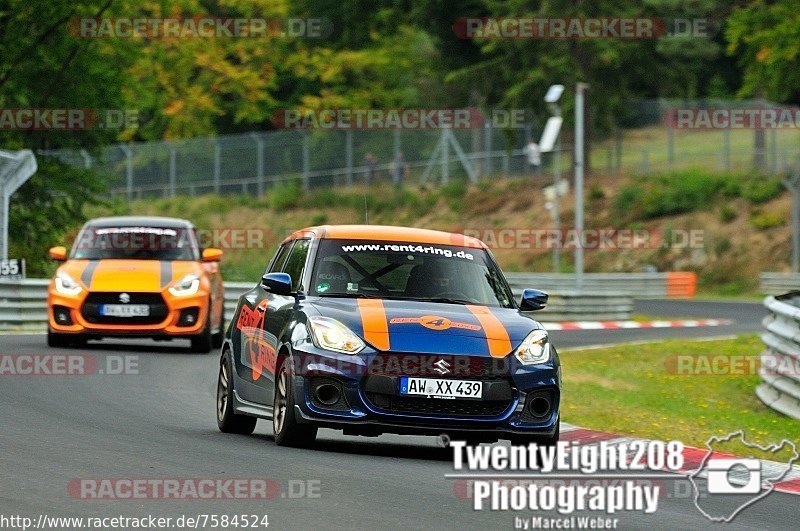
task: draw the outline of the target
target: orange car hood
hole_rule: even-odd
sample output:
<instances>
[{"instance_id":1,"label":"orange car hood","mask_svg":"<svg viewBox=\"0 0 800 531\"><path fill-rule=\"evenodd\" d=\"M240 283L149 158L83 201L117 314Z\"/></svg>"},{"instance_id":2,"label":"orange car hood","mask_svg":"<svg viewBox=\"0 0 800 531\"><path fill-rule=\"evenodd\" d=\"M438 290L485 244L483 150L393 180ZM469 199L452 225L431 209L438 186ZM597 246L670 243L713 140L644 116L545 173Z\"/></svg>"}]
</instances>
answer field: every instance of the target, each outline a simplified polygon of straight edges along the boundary
<instances>
[{"instance_id":1,"label":"orange car hood","mask_svg":"<svg viewBox=\"0 0 800 531\"><path fill-rule=\"evenodd\" d=\"M185 261L127 260L72 260L63 265L61 270L66 272L76 280L80 281L91 291L117 291L121 290L139 292L159 292L163 290L173 282L190 273L202 274L202 270L196 262Z\"/></svg>"}]
</instances>

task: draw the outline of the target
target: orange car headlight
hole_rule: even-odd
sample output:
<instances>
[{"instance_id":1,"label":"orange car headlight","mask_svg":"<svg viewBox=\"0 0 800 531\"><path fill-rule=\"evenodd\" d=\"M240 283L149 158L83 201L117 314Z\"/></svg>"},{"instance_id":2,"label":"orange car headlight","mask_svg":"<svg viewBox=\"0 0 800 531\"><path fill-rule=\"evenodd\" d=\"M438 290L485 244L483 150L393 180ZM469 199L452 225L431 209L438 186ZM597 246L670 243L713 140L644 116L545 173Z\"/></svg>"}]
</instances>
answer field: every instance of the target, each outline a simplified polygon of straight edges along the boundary
<instances>
[{"instance_id":1,"label":"orange car headlight","mask_svg":"<svg viewBox=\"0 0 800 531\"><path fill-rule=\"evenodd\" d=\"M55 288L58 293L71 296L76 295L81 292L83 288L69 275L65 272L58 272L55 279Z\"/></svg>"},{"instance_id":2,"label":"orange car headlight","mask_svg":"<svg viewBox=\"0 0 800 531\"><path fill-rule=\"evenodd\" d=\"M200 279L198 275L194 274L188 274L174 284L169 288L169 292L173 295L178 297L194 295L198 292L200 284Z\"/></svg>"}]
</instances>

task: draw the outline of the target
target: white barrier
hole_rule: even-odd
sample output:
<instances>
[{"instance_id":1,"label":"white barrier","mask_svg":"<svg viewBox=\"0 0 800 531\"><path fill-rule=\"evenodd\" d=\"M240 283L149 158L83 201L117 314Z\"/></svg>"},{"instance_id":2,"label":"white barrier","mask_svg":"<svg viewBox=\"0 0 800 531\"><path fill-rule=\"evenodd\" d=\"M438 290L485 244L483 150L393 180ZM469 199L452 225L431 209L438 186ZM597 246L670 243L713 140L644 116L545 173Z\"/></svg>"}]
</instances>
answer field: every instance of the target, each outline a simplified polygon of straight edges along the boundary
<instances>
[{"instance_id":1,"label":"white barrier","mask_svg":"<svg viewBox=\"0 0 800 531\"><path fill-rule=\"evenodd\" d=\"M796 291L776 297L772 296L767 297L764 303L771 313L763 319L764 332L761 337L766 349L761 354L760 375L763 382L756 388L756 395L771 408L793 418L800 419L800 292Z\"/></svg>"},{"instance_id":2,"label":"white barrier","mask_svg":"<svg viewBox=\"0 0 800 531\"><path fill-rule=\"evenodd\" d=\"M777 295L800 289L800 273L764 272L760 274L760 292L767 295Z\"/></svg>"},{"instance_id":3,"label":"white barrier","mask_svg":"<svg viewBox=\"0 0 800 531\"><path fill-rule=\"evenodd\" d=\"M618 289L611 289L578 291L573 289L551 289L551 283L541 281L538 275L510 274L509 281L516 297L520 296L523 288L535 288L544 290L551 294L547 309L531 314L541 321L599 320L622 320L630 318L633 308L633 299ZM46 288L50 281L43 279L29 279L22 281L0 281L0 329L14 329L43 328L47 322L46 307ZM225 312L227 320L231 318L241 294L253 288L255 284L247 282L225 282Z\"/></svg>"}]
</instances>

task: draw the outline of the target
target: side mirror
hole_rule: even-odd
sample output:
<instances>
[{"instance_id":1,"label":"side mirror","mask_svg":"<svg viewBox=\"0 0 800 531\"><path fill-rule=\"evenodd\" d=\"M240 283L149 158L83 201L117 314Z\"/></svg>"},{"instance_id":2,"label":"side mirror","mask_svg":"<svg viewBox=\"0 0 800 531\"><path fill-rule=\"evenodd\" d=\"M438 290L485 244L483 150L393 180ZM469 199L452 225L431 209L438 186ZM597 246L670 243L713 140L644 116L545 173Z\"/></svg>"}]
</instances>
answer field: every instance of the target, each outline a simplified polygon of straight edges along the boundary
<instances>
[{"instance_id":1,"label":"side mirror","mask_svg":"<svg viewBox=\"0 0 800 531\"><path fill-rule=\"evenodd\" d=\"M277 272L275 273L268 273L263 276L261 282L261 286L265 289L277 295L287 295L291 294L292 286L292 281L290 275L286 273Z\"/></svg>"},{"instance_id":2,"label":"side mirror","mask_svg":"<svg viewBox=\"0 0 800 531\"><path fill-rule=\"evenodd\" d=\"M216 262L220 261L223 255L223 251L219 249L215 248L207 248L202 251L202 260L205 262Z\"/></svg>"},{"instance_id":3,"label":"side mirror","mask_svg":"<svg viewBox=\"0 0 800 531\"><path fill-rule=\"evenodd\" d=\"M67 249L63 246L56 246L49 249L49 255L51 259L59 261L65 261L67 258Z\"/></svg>"},{"instance_id":4,"label":"side mirror","mask_svg":"<svg viewBox=\"0 0 800 531\"><path fill-rule=\"evenodd\" d=\"M520 306L520 311L536 311L544 309L548 301L549 295L542 291L534 289L524 289L521 299Z\"/></svg>"}]
</instances>

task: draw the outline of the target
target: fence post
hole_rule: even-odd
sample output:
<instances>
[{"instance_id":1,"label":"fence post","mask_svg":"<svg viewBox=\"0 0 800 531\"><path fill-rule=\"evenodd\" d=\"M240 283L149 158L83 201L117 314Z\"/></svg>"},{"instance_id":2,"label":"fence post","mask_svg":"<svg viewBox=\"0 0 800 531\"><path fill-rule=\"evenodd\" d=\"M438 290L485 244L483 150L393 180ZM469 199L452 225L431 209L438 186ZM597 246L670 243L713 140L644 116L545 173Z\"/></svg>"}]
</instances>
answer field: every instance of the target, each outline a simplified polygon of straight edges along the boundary
<instances>
[{"instance_id":1,"label":"fence post","mask_svg":"<svg viewBox=\"0 0 800 531\"><path fill-rule=\"evenodd\" d=\"M647 149L643 149L642 152L642 171L644 175L650 174L649 173L649 153Z\"/></svg>"},{"instance_id":2,"label":"fence post","mask_svg":"<svg viewBox=\"0 0 800 531\"><path fill-rule=\"evenodd\" d=\"M129 146L120 143L119 146L126 158L126 196L128 201L133 200L133 180L134 176L133 167L133 156L132 151Z\"/></svg>"},{"instance_id":3,"label":"fence post","mask_svg":"<svg viewBox=\"0 0 800 531\"><path fill-rule=\"evenodd\" d=\"M485 176L490 176L493 170L492 149L492 135L493 131L489 123L486 123L484 130L484 134L485 140L484 144L485 154Z\"/></svg>"},{"instance_id":4,"label":"fence post","mask_svg":"<svg viewBox=\"0 0 800 531\"><path fill-rule=\"evenodd\" d=\"M401 160L401 129L395 129L393 133L393 161L400 162ZM399 167L399 164L394 164L394 173L391 177L394 185L399 187L401 175L403 174L403 168Z\"/></svg>"},{"instance_id":5,"label":"fence post","mask_svg":"<svg viewBox=\"0 0 800 531\"><path fill-rule=\"evenodd\" d=\"M726 172L730 170L730 129L723 129L723 165Z\"/></svg>"},{"instance_id":6,"label":"fence post","mask_svg":"<svg viewBox=\"0 0 800 531\"><path fill-rule=\"evenodd\" d=\"M613 171L613 151L611 147L610 146L607 150L607 173L609 176L612 175Z\"/></svg>"},{"instance_id":7,"label":"fence post","mask_svg":"<svg viewBox=\"0 0 800 531\"><path fill-rule=\"evenodd\" d=\"M221 146L218 138L213 138L214 146L214 160L213 179L213 183L215 194L220 194L221 174Z\"/></svg>"},{"instance_id":8,"label":"fence post","mask_svg":"<svg viewBox=\"0 0 800 531\"><path fill-rule=\"evenodd\" d=\"M263 139L256 133L252 131L251 136L254 140L256 144L256 160L257 182L257 194L260 198L264 193L264 146Z\"/></svg>"},{"instance_id":9,"label":"fence post","mask_svg":"<svg viewBox=\"0 0 800 531\"><path fill-rule=\"evenodd\" d=\"M310 141L308 132L303 132L303 143L302 147L303 153L302 167L303 183L304 190L309 190L310 168Z\"/></svg>"},{"instance_id":10,"label":"fence post","mask_svg":"<svg viewBox=\"0 0 800 531\"><path fill-rule=\"evenodd\" d=\"M449 180L449 140L448 136L449 130L447 129L442 129L441 137L442 153L441 165L442 177L442 184L447 184Z\"/></svg>"},{"instance_id":11,"label":"fence post","mask_svg":"<svg viewBox=\"0 0 800 531\"><path fill-rule=\"evenodd\" d=\"M348 129L345 133L345 141L346 145L345 149L346 173L346 182L347 186L352 186L353 182L353 134L352 130Z\"/></svg>"},{"instance_id":12,"label":"fence post","mask_svg":"<svg viewBox=\"0 0 800 531\"><path fill-rule=\"evenodd\" d=\"M674 130L670 127L667 128L668 140L668 166L669 170L672 170L674 161Z\"/></svg>"},{"instance_id":13,"label":"fence post","mask_svg":"<svg viewBox=\"0 0 800 531\"><path fill-rule=\"evenodd\" d=\"M176 194L176 180L177 166L176 168L177 160L177 151L175 147L172 143L168 144L170 150L169 165L169 189L170 197L174 197Z\"/></svg>"},{"instance_id":14,"label":"fence post","mask_svg":"<svg viewBox=\"0 0 800 531\"><path fill-rule=\"evenodd\" d=\"M777 170L777 132L774 128L770 130L770 173L774 175Z\"/></svg>"}]
</instances>

